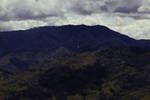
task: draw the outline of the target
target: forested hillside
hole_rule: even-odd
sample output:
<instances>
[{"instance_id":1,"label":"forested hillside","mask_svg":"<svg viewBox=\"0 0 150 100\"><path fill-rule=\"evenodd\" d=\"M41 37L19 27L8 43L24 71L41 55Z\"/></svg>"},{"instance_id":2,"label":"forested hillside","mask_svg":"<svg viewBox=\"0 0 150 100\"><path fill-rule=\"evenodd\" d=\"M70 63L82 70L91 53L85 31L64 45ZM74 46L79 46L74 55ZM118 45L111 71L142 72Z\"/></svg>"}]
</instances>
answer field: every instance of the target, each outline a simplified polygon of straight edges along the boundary
<instances>
[{"instance_id":1,"label":"forested hillside","mask_svg":"<svg viewBox=\"0 0 150 100\"><path fill-rule=\"evenodd\" d=\"M74 55L70 57L65 57L60 59L50 60L43 61L42 63L32 66L28 69L21 72L17 72L14 74L12 74L1 72L0 89L0 94L1 100L5 99L6 100L150 100L150 61L149 63L150 56L150 51L142 51L137 49L129 48L113 48L111 49L101 49L96 51L90 52L86 52Z\"/></svg>"}]
</instances>

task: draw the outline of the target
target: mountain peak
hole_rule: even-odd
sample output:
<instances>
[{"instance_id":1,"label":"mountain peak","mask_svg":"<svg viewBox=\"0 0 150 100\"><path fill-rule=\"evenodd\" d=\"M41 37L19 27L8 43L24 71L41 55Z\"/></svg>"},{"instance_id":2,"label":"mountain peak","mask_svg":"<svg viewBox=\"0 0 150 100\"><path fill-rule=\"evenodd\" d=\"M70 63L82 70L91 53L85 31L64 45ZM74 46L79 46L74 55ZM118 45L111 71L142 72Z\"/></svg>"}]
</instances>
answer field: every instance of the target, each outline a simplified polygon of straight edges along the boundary
<instances>
[{"instance_id":1,"label":"mountain peak","mask_svg":"<svg viewBox=\"0 0 150 100\"><path fill-rule=\"evenodd\" d=\"M70 55L78 53L91 51L95 51L99 49L103 49L108 48L112 49L113 48L128 47L149 49L150 47L150 43L147 41L138 41L114 31L113 31L108 28L104 26L97 25L93 26L79 25L66 25L64 26L49 26L36 28L22 31L2 32L0 34L0 57L6 57L9 63L7 65L3 66L3 68L10 69L10 67L17 66L17 67L12 68L24 68L24 66L28 66L28 63L38 63L34 61L39 61L36 59L45 58L52 58L61 57L65 55ZM23 61L26 59L28 61ZM23 58L25 59L20 59Z\"/></svg>"},{"instance_id":2,"label":"mountain peak","mask_svg":"<svg viewBox=\"0 0 150 100\"><path fill-rule=\"evenodd\" d=\"M138 46L137 41L127 36L121 34L117 32L113 31L108 28L104 26L97 25L93 26L81 25L67 25L63 26L50 26L35 28L27 30L22 31L2 32L0 34L0 43L2 50L1 48L0 53L3 52L12 52L31 51L40 51L44 49L54 49L62 47L66 48L70 50L76 51L95 50L95 49L104 48L126 46ZM147 43L143 42L141 42L145 44Z\"/></svg>"}]
</instances>

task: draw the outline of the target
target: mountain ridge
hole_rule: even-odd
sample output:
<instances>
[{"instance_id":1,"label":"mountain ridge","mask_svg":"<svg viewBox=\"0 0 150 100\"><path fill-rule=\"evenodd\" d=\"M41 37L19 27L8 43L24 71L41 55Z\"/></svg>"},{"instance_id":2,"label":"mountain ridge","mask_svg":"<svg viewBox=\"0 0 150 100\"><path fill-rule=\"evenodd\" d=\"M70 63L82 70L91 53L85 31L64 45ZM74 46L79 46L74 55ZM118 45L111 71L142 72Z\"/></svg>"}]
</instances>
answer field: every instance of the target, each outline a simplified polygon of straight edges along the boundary
<instances>
[{"instance_id":1,"label":"mountain ridge","mask_svg":"<svg viewBox=\"0 0 150 100\"><path fill-rule=\"evenodd\" d=\"M111 39L113 41L117 41L119 45L119 42L125 42L120 44L122 45L125 44L130 46L131 44L135 46L135 39L133 39L127 36L121 34L117 32L113 31L106 27L97 25L95 26L77 25L68 25L64 26L51 26L36 28L23 31L2 32L0 32L0 45L4 47L0 47L5 49L10 49L10 51L12 51L16 49L32 49L47 48L53 46L54 48L58 46L63 46L65 45L70 46L66 48L70 48L72 47L73 49L77 48L78 47L77 45L86 41L89 42L89 43L85 45L93 46L88 44L94 41L96 42L95 44L99 42L99 48L103 42L108 43L106 42L112 43L107 39ZM100 39L102 42L100 44ZM126 42L131 42L129 43L124 43ZM65 43L68 42L68 44ZM69 41L67 41L68 39ZM105 43L104 45L106 45ZM109 41L106 41L107 40ZM119 41L120 40L122 41ZM69 43L70 42L70 45ZM78 42L80 43L77 43ZM75 46L76 44L76 47ZM29 47L26 47L27 46Z\"/></svg>"},{"instance_id":2,"label":"mountain ridge","mask_svg":"<svg viewBox=\"0 0 150 100\"><path fill-rule=\"evenodd\" d=\"M64 56L68 56L74 54L83 52L94 51L100 49L110 48L127 47L132 49L143 50L149 50L150 48L150 43L149 41L141 40L143 41L133 39L129 37L119 33L111 30L107 27L98 25L94 26L78 25L68 25L64 26L50 26L31 29L23 31L1 32L0 35L0 60L1 66L0 64L0 69L10 70L23 69L32 64L38 63L46 59L59 58ZM2 60L6 58L6 61Z\"/></svg>"},{"instance_id":3,"label":"mountain ridge","mask_svg":"<svg viewBox=\"0 0 150 100\"><path fill-rule=\"evenodd\" d=\"M46 27L21 31L4 33L0 33L0 90L0 100L150 100L150 66L150 61L149 63L150 55L150 41L146 40L136 40L124 35L120 34L105 27L101 26L83 26L85 25L76 26L68 25L70 26L53 27Z\"/></svg>"}]
</instances>

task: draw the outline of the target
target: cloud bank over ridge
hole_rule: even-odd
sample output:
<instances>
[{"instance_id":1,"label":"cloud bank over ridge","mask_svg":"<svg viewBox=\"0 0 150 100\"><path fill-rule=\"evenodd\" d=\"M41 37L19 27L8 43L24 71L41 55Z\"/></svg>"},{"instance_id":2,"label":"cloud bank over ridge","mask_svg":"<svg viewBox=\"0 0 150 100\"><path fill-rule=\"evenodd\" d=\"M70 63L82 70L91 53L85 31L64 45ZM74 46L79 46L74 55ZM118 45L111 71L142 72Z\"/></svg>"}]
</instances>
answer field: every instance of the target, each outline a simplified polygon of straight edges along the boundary
<instances>
[{"instance_id":1,"label":"cloud bank over ridge","mask_svg":"<svg viewBox=\"0 0 150 100\"><path fill-rule=\"evenodd\" d=\"M72 24L76 25L80 24L93 25L104 25L112 29L126 34L132 37L139 39L150 39L150 27L149 29L150 23L150 0L10 0L1 0L0 7L0 30L3 31L15 30L26 29L30 28L35 27L50 25L61 25Z\"/></svg>"}]
</instances>

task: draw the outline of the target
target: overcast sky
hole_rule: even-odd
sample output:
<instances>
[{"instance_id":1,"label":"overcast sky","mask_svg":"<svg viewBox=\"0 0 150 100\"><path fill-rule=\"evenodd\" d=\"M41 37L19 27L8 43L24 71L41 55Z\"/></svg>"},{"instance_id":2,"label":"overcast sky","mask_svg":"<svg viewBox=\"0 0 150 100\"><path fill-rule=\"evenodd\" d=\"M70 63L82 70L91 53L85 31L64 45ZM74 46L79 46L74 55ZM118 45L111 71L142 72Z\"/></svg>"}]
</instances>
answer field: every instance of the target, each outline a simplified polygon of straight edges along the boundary
<instances>
[{"instance_id":1,"label":"overcast sky","mask_svg":"<svg viewBox=\"0 0 150 100\"><path fill-rule=\"evenodd\" d=\"M60 25L73 24L78 25L76 24L96 25L104 25L112 29L123 33L135 38L140 39L150 39L150 0L0 0L0 31L19 30L42 26L51 25Z\"/></svg>"}]
</instances>

